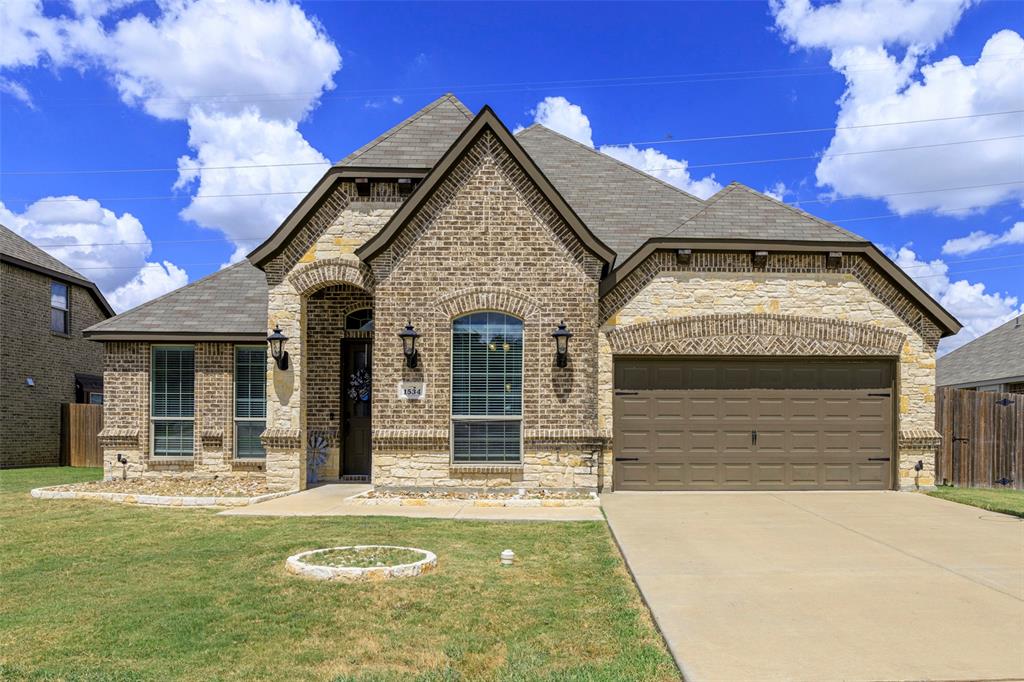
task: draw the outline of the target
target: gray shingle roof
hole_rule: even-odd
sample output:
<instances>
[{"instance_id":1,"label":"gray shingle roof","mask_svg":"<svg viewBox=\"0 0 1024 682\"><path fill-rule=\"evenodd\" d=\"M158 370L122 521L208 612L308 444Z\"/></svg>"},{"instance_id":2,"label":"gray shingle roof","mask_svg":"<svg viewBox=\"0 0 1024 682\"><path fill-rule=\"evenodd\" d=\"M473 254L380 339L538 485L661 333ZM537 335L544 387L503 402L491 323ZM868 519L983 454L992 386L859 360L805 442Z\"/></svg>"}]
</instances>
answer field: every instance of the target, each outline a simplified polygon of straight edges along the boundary
<instances>
[{"instance_id":1,"label":"gray shingle roof","mask_svg":"<svg viewBox=\"0 0 1024 682\"><path fill-rule=\"evenodd\" d=\"M93 326L84 331L87 337L101 338L107 335L126 334L154 335L161 334L229 335L261 337L266 335L268 289L265 273L245 260Z\"/></svg>"},{"instance_id":2,"label":"gray shingle roof","mask_svg":"<svg viewBox=\"0 0 1024 682\"><path fill-rule=\"evenodd\" d=\"M650 238L663 235L700 210L704 204L700 199L617 160L540 125L536 124L517 133L516 138L592 232L618 254L616 260L619 264Z\"/></svg>"},{"instance_id":3,"label":"gray shingle roof","mask_svg":"<svg viewBox=\"0 0 1024 682\"><path fill-rule=\"evenodd\" d=\"M48 270L78 279L88 281L87 278L44 251L5 226L0 225L0 253Z\"/></svg>"},{"instance_id":4,"label":"gray shingle roof","mask_svg":"<svg viewBox=\"0 0 1024 682\"><path fill-rule=\"evenodd\" d=\"M367 166L397 168L420 168L427 169L433 167L472 120L473 114L453 95L449 92L340 161L337 166Z\"/></svg>"},{"instance_id":5,"label":"gray shingle roof","mask_svg":"<svg viewBox=\"0 0 1024 682\"><path fill-rule=\"evenodd\" d=\"M1005 323L942 357L937 361L936 382L939 386L974 384L980 385L1001 383L1002 379L1013 379L1024 376L1024 314Z\"/></svg>"},{"instance_id":6,"label":"gray shingle roof","mask_svg":"<svg viewBox=\"0 0 1024 682\"><path fill-rule=\"evenodd\" d=\"M732 183L707 200L703 209L664 236L673 236L681 238L775 240L833 241L866 242L863 238L796 208L783 203L739 183Z\"/></svg>"}]
</instances>

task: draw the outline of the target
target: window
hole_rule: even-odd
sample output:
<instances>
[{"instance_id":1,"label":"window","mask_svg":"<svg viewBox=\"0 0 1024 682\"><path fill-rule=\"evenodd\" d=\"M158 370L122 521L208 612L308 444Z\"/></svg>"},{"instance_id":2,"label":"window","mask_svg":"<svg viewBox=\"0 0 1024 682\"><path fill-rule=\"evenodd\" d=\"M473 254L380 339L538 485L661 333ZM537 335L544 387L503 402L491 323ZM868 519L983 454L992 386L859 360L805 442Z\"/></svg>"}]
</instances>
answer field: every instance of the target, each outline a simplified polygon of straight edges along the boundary
<instances>
[{"instance_id":1,"label":"window","mask_svg":"<svg viewBox=\"0 0 1024 682\"><path fill-rule=\"evenodd\" d=\"M456 319L453 324L452 343L452 455L454 463L504 463L521 461L523 324L518 318L496 312L478 312Z\"/></svg>"},{"instance_id":2,"label":"window","mask_svg":"<svg viewBox=\"0 0 1024 682\"><path fill-rule=\"evenodd\" d=\"M239 459L264 458L265 454L260 438L266 424L267 349L264 345L258 346L236 346L235 351L235 379L234 402L235 434L235 456Z\"/></svg>"},{"instance_id":3,"label":"window","mask_svg":"<svg viewBox=\"0 0 1024 682\"><path fill-rule=\"evenodd\" d=\"M194 350L192 346L154 346L152 350L151 385L152 450L154 457L189 458L193 456L194 427Z\"/></svg>"},{"instance_id":4,"label":"window","mask_svg":"<svg viewBox=\"0 0 1024 682\"><path fill-rule=\"evenodd\" d=\"M369 308L354 311L346 316L345 329L349 331L373 331L373 311Z\"/></svg>"},{"instance_id":5,"label":"window","mask_svg":"<svg viewBox=\"0 0 1024 682\"><path fill-rule=\"evenodd\" d=\"M51 314L50 326L52 331L61 334L68 334L68 289L67 285L56 282L51 282L50 290L51 294L50 300Z\"/></svg>"}]
</instances>

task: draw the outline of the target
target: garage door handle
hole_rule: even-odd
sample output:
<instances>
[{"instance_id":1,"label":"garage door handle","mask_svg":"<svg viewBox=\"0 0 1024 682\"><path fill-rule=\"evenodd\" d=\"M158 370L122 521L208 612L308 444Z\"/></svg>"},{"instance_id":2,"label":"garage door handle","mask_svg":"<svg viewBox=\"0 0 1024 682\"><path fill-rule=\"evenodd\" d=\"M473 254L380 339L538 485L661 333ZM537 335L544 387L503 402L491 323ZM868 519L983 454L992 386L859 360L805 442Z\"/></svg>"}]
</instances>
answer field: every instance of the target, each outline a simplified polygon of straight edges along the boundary
<instances>
[{"instance_id":1,"label":"garage door handle","mask_svg":"<svg viewBox=\"0 0 1024 682\"><path fill-rule=\"evenodd\" d=\"M867 461L882 461L887 462L891 461L891 457L872 457L867 459L869 460Z\"/></svg>"},{"instance_id":2,"label":"garage door handle","mask_svg":"<svg viewBox=\"0 0 1024 682\"><path fill-rule=\"evenodd\" d=\"M639 461L639 457L615 457L613 461L620 462L635 461Z\"/></svg>"},{"instance_id":3,"label":"garage door handle","mask_svg":"<svg viewBox=\"0 0 1024 682\"><path fill-rule=\"evenodd\" d=\"M867 393L868 397L891 397L891 393Z\"/></svg>"},{"instance_id":4,"label":"garage door handle","mask_svg":"<svg viewBox=\"0 0 1024 682\"><path fill-rule=\"evenodd\" d=\"M619 396L632 395L638 395L639 391L617 391L616 390L615 395Z\"/></svg>"}]
</instances>

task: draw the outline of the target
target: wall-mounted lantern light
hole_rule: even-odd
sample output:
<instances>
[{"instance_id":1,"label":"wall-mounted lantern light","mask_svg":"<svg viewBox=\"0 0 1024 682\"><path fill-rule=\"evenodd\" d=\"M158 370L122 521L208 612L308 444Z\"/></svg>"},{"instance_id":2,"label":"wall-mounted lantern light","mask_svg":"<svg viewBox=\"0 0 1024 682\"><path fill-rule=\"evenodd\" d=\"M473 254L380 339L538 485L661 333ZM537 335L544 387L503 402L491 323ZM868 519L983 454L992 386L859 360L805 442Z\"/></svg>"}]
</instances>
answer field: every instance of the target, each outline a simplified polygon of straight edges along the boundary
<instances>
[{"instance_id":1,"label":"wall-mounted lantern light","mask_svg":"<svg viewBox=\"0 0 1024 682\"><path fill-rule=\"evenodd\" d=\"M403 345L403 351L406 361L407 368L416 368L418 363L418 352L415 347L417 339L420 335L414 328L410 320L403 330L397 335L401 338Z\"/></svg>"},{"instance_id":2,"label":"wall-mounted lantern light","mask_svg":"<svg viewBox=\"0 0 1024 682\"><path fill-rule=\"evenodd\" d=\"M271 352L271 354L280 370L287 370L289 365L288 360L288 353L284 349L285 342L289 339L282 332L279 325L275 325L274 332L267 337Z\"/></svg>"},{"instance_id":3,"label":"wall-mounted lantern light","mask_svg":"<svg viewBox=\"0 0 1024 682\"><path fill-rule=\"evenodd\" d=\"M551 335L555 341L556 353L556 361L558 367L566 367L567 365L569 339L574 335L567 330L564 319L559 324L557 329Z\"/></svg>"}]
</instances>

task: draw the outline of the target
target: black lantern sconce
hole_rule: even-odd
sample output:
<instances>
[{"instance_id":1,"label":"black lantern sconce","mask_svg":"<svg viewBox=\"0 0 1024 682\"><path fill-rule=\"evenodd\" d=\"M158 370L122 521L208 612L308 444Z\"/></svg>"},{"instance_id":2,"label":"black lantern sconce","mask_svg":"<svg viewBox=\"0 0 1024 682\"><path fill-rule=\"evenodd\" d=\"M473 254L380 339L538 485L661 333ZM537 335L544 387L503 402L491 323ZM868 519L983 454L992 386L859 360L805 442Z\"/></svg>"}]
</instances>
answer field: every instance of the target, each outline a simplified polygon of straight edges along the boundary
<instances>
[{"instance_id":1,"label":"black lantern sconce","mask_svg":"<svg viewBox=\"0 0 1024 682\"><path fill-rule=\"evenodd\" d=\"M556 353L556 363L558 367L566 367L568 359L568 349L569 339L574 335L568 331L564 319L559 324L557 329L551 335L555 341Z\"/></svg>"},{"instance_id":2,"label":"black lantern sconce","mask_svg":"<svg viewBox=\"0 0 1024 682\"><path fill-rule=\"evenodd\" d=\"M273 331L274 332L267 337L267 341L270 347L272 357L276 362L278 368L282 370L287 370L289 366L288 359L288 353L284 349L284 345L288 338L282 332L278 324Z\"/></svg>"},{"instance_id":3,"label":"black lantern sconce","mask_svg":"<svg viewBox=\"0 0 1024 682\"><path fill-rule=\"evenodd\" d=\"M402 341L403 347L403 351L406 361L407 368L416 368L418 363L418 352L415 347L417 339L420 335L414 328L410 320L403 330L398 335Z\"/></svg>"}]
</instances>

